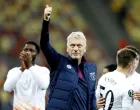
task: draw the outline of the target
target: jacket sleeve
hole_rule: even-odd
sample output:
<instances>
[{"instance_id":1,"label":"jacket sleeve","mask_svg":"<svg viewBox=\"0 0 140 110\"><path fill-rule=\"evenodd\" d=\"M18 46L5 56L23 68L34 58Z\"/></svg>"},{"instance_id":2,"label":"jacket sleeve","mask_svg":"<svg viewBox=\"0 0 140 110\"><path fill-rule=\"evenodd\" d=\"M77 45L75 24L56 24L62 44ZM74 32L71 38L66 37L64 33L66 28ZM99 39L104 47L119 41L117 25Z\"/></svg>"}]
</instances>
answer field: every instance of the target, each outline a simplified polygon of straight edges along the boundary
<instances>
[{"instance_id":1,"label":"jacket sleeve","mask_svg":"<svg viewBox=\"0 0 140 110\"><path fill-rule=\"evenodd\" d=\"M50 45L49 40L49 22L51 21L47 21L43 20L41 33L40 46L44 55L47 60L48 63L51 68L52 70L52 68L56 68L59 62L60 58L60 54L56 52L56 50Z\"/></svg>"},{"instance_id":2,"label":"jacket sleeve","mask_svg":"<svg viewBox=\"0 0 140 110\"><path fill-rule=\"evenodd\" d=\"M11 92L12 92L12 91L16 86L17 81L19 80L22 74L22 70L21 72L20 69L16 68L11 69L8 73L7 78L4 84L4 91Z\"/></svg>"},{"instance_id":3,"label":"jacket sleeve","mask_svg":"<svg viewBox=\"0 0 140 110\"><path fill-rule=\"evenodd\" d=\"M46 68L45 67L37 68L37 66L33 66L29 68L29 70L31 73L35 81L41 90L42 89L47 89L49 85L50 80L50 76L48 75L50 75L50 71Z\"/></svg>"},{"instance_id":4,"label":"jacket sleeve","mask_svg":"<svg viewBox=\"0 0 140 110\"><path fill-rule=\"evenodd\" d=\"M92 103L91 110L96 110L97 106L96 105L96 101L95 90L92 95Z\"/></svg>"},{"instance_id":5,"label":"jacket sleeve","mask_svg":"<svg viewBox=\"0 0 140 110\"><path fill-rule=\"evenodd\" d=\"M91 102L91 110L96 110L97 109L96 102L96 88L95 90L96 86L96 78L97 70L97 66L95 66L95 74L94 78L95 76L94 80L95 79L93 83L94 83L93 88Z\"/></svg>"}]
</instances>

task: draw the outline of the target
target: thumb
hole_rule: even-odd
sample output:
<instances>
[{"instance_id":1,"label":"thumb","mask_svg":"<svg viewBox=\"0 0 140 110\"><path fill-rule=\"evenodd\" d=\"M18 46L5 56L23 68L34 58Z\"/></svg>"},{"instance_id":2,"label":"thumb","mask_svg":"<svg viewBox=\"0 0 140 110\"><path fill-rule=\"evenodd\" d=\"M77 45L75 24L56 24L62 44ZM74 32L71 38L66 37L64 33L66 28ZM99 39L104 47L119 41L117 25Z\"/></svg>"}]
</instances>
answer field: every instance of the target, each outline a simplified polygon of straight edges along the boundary
<instances>
[{"instance_id":1,"label":"thumb","mask_svg":"<svg viewBox=\"0 0 140 110\"><path fill-rule=\"evenodd\" d=\"M46 9L47 8L50 6L46 5Z\"/></svg>"}]
</instances>

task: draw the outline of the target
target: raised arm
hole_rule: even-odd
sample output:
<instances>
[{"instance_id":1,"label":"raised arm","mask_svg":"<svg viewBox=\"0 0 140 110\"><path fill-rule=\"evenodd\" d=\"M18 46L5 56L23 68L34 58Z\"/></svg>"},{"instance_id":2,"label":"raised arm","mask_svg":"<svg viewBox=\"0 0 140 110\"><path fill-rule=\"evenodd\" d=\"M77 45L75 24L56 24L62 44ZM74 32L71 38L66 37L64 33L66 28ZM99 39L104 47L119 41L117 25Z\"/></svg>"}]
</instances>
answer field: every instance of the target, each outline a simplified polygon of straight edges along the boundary
<instances>
[{"instance_id":1,"label":"raised arm","mask_svg":"<svg viewBox=\"0 0 140 110\"><path fill-rule=\"evenodd\" d=\"M56 66L57 66L60 59L60 54L56 52L54 48L50 45L49 40L49 28L50 16L52 11L52 7L49 7L47 4L46 7L44 11L44 19L43 21L41 33L40 46L43 52L43 53L45 56L47 60L47 61L51 68L56 68Z\"/></svg>"},{"instance_id":2,"label":"raised arm","mask_svg":"<svg viewBox=\"0 0 140 110\"><path fill-rule=\"evenodd\" d=\"M38 85L40 88L41 89L47 89L49 85L50 79L50 75L49 77L50 73L50 72L47 68L43 67L39 68L38 66L33 66L29 68L29 70L31 73L35 81Z\"/></svg>"},{"instance_id":3,"label":"raised arm","mask_svg":"<svg viewBox=\"0 0 140 110\"><path fill-rule=\"evenodd\" d=\"M20 78L21 74L22 76L22 71L18 68L15 68L11 69L8 73L7 78L4 84L4 90L8 92L12 92L12 91L15 87L17 82Z\"/></svg>"}]
</instances>

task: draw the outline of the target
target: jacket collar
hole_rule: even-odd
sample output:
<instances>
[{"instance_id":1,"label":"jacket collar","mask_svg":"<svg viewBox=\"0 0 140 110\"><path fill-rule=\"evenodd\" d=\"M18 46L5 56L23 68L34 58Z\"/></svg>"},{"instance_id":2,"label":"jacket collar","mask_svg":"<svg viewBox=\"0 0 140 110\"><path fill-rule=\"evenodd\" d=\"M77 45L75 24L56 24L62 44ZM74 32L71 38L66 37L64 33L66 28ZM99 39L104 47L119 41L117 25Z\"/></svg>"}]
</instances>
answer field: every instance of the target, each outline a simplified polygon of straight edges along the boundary
<instances>
[{"instance_id":1,"label":"jacket collar","mask_svg":"<svg viewBox=\"0 0 140 110\"><path fill-rule=\"evenodd\" d=\"M72 57L68 55L69 56L67 56L70 61L74 64L77 64L78 66L78 59L72 59ZM82 57L80 65L81 63L85 63L86 61L85 57L83 55Z\"/></svg>"}]
</instances>

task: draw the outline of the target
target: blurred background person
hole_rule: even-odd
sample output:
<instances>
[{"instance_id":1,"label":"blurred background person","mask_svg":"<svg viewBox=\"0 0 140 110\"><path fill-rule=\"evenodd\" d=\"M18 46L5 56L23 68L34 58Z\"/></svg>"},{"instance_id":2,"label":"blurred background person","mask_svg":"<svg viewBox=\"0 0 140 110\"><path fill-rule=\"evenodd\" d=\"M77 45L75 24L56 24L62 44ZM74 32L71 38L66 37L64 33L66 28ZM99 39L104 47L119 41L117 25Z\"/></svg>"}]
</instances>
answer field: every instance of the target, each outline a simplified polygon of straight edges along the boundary
<instances>
[{"instance_id":1,"label":"blurred background person","mask_svg":"<svg viewBox=\"0 0 140 110\"><path fill-rule=\"evenodd\" d=\"M103 74L105 74L109 72L111 72L115 70L116 70L117 66L116 64L110 64L106 66L103 68Z\"/></svg>"},{"instance_id":2,"label":"blurred background person","mask_svg":"<svg viewBox=\"0 0 140 110\"><path fill-rule=\"evenodd\" d=\"M48 88L50 81L50 71L45 67L44 67L37 65L35 61L37 56L40 52L40 48L39 47L35 42L31 41L27 41L24 45L22 50L19 56L21 62L21 66L12 68L8 72L6 80L4 84L4 90L7 92L13 92L14 96L13 106L13 110L20 110L27 109L31 110L36 109L45 110L45 101L46 89Z\"/></svg>"}]
</instances>

